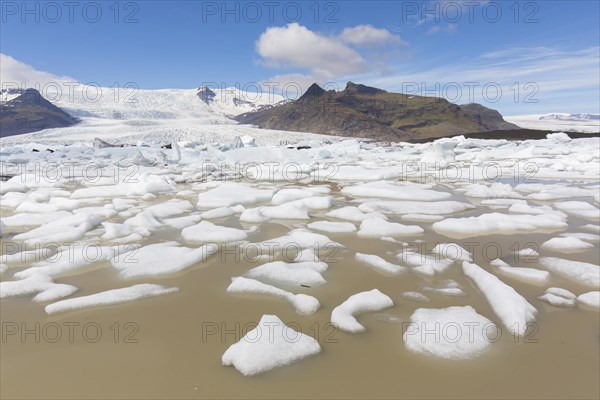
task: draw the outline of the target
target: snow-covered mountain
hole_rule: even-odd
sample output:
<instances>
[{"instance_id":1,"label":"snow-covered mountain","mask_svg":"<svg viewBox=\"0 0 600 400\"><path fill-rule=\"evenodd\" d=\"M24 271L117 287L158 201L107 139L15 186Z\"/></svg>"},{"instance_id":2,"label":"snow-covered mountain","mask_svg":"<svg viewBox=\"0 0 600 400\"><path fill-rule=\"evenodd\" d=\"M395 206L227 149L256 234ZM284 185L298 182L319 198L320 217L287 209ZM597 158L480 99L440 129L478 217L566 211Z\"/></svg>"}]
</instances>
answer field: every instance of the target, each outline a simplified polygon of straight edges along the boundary
<instances>
[{"instance_id":1,"label":"snow-covered mountain","mask_svg":"<svg viewBox=\"0 0 600 400\"><path fill-rule=\"evenodd\" d=\"M596 133L600 132L600 115L596 114L578 113L574 114L566 113L551 113L547 114L524 115L516 116L506 116L504 119L523 128L531 129L548 130L575 132Z\"/></svg>"},{"instance_id":2,"label":"snow-covered mountain","mask_svg":"<svg viewBox=\"0 0 600 400\"><path fill-rule=\"evenodd\" d=\"M230 123L230 117L246 112L269 106L284 100L282 96L269 93L257 93L247 92L236 88L218 89L211 89L204 87L196 89L178 89L140 90L132 88L115 88L97 87L81 85L74 88L72 93L65 92L57 93L49 90L44 93L45 97L72 115L79 118L98 118L118 120L130 120L141 119L145 120L186 119L201 119L206 123Z\"/></svg>"}]
</instances>

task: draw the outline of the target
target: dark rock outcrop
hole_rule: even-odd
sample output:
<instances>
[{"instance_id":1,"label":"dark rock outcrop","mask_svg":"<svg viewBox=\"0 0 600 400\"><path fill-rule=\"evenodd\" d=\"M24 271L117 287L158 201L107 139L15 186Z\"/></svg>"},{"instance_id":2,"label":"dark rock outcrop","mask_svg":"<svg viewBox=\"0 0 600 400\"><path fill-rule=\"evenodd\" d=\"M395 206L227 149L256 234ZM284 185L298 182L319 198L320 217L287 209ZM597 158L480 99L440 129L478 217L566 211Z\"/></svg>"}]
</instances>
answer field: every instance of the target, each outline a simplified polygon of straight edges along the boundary
<instances>
[{"instance_id":1,"label":"dark rock outcrop","mask_svg":"<svg viewBox=\"0 0 600 400\"><path fill-rule=\"evenodd\" d=\"M51 128L67 127L75 124L79 121L67 113L47 100L35 89L27 89L22 94L15 98L0 105L0 137L5 137L19 134L28 133Z\"/></svg>"},{"instance_id":2,"label":"dark rock outcrop","mask_svg":"<svg viewBox=\"0 0 600 400\"><path fill-rule=\"evenodd\" d=\"M255 112L246 113L236 117L237 122L255 125L261 128L315 133L390 141L401 141L463 134L501 129L514 129L515 126L504 121L498 112L479 105L468 105L466 110L459 106L440 98L391 93L381 89L349 82L343 91L325 91L315 83L297 100Z\"/></svg>"}]
</instances>

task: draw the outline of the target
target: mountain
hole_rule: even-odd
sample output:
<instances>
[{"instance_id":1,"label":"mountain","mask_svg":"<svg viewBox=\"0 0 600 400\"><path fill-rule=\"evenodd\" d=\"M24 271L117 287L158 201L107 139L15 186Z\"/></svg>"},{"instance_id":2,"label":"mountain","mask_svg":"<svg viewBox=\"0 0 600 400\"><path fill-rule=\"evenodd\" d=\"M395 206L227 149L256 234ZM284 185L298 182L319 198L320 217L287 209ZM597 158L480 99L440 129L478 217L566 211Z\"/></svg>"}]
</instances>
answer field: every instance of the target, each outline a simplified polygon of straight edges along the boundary
<instances>
[{"instance_id":1,"label":"mountain","mask_svg":"<svg viewBox=\"0 0 600 400\"><path fill-rule=\"evenodd\" d=\"M307 132L344 136L368 138L379 140L400 141L445 136L449 134L455 135L499 129L514 129L518 126L507 123L497 111L473 104L462 107L440 98L417 96L398 93L391 93L381 89L348 82L344 91L325 91L315 83L298 100L275 106L264 110L242 114L235 118L239 123L256 125L260 128Z\"/></svg>"},{"instance_id":2,"label":"mountain","mask_svg":"<svg viewBox=\"0 0 600 400\"><path fill-rule=\"evenodd\" d=\"M75 124L79 121L67 113L47 100L35 89L25 89L22 93L10 100L0 104L0 137L3 137L32 132L50 128L68 127Z\"/></svg>"},{"instance_id":3,"label":"mountain","mask_svg":"<svg viewBox=\"0 0 600 400\"><path fill-rule=\"evenodd\" d=\"M485 131L507 130L511 130L520 128L516 125L505 121L502 116L498 111L488 108L477 103L468 103L460 106L463 111L473 119L477 120L480 124L486 128Z\"/></svg>"},{"instance_id":4,"label":"mountain","mask_svg":"<svg viewBox=\"0 0 600 400\"><path fill-rule=\"evenodd\" d=\"M532 129L547 130L569 132L600 133L600 115L596 114L578 113L574 114L566 113L551 113L549 114L523 115L504 117L509 121L523 128Z\"/></svg>"}]
</instances>

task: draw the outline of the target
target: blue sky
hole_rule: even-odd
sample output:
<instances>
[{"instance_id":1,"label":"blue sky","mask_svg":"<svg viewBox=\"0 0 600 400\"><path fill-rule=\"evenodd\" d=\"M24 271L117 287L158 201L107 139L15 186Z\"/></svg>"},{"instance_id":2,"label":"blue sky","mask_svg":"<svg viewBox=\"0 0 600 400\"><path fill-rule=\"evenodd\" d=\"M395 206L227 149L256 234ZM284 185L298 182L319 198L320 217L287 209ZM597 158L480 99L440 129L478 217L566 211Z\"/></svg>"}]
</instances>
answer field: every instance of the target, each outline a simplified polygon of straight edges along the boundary
<instances>
[{"instance_id":1,"label":"blue sky","mask_svg":"<svg viewBox=\"0 0 600 400\"><path fill-rule=\"evenodd\" d=\"M104 86L134 82L142 89L191 88L210 82L250 87L253 82L275 82L293 98L297 84L304 89L312 81L342 87L348 80L377 86L387 90L429 95L441 95L456 103L475 101L499 110L506 115L554 112L582 112L599 113L600 81L600 10L598 1L426 1L268 2L136 1L76 2L72 11L62 2L1 2L0 52L38 70L72 78L83 83L95 82ZM0 65L5 82L9 67Z\"/></svg>"}]
</instances>

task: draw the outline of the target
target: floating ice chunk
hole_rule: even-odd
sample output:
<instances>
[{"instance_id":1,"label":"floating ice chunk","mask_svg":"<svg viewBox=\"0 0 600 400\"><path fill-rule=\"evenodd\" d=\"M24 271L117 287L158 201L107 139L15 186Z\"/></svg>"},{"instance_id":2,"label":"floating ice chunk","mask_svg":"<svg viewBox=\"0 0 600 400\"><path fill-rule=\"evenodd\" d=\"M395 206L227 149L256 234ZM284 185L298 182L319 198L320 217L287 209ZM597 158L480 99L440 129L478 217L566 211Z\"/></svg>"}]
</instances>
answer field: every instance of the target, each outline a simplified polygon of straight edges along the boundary
<instances>
[{"instance_id":1,"label":"floating ice chunk","mask_svg":"<svg viewBox=\"0 0 600 400\"><path fill-rule=\"evenodd\" d=\"M48 223L28 231L14 236L14 240L22 240L29 245L37 245L41 246L50 243L72 242L83 238L85 234L93 229L103 221L100 216L89 214L75 214Z\"/></svg>"},{"instance_id":2,"label":"floating ice chunk","mask_svg":"<svg viewBox=\"0 0 600 400\"><path fill-rule=\"evenodd\" d=\"M547 289L546 290L546 294L547 293L560 297L571 300L576 300L577 296L573 293L565 289L556 287L551 287Z\"/></svg>"},{"instance_id":3,"label":"floating ice chunk","mask_svg":"<svg viewBox=\"0 0 600 400\"><path fill-rule=\"evenodd\" d=\"M421 302L423 303L430 302L430 298L418 292L409 291L401 293L401 296L406 299L409 300L417 302Z\"/></svg>"},{"instance_id":4,"label":"floating ice chunk","mask_svg":"<svg viewBox=\"0 0 600 400\"><path fill-rule=\"evenodd\" d=\"M26 250L18 252L11 254L4 254L0 256L0 261L8 266L22 266L23 264L27 264L41 261L49 257L55 253L54 249L50 247L44 247L31 250ZM5 243L6 248L10 247Z\"/></svg>"},{"instance_id":5,"label":"floating ice chunk","mask_svg":"<svg viewBox=\"0 0 600 400\"><path fill-rule=\"evenodd\" d=\"M311 229L316 230L333 233L350 233L356 231L356 227L354 224L347 222L341 222L319 221L314 222L310 223L306 226Z\"/></svg>"},{"instance_id":6,"label":"floating ice chunk","mask_svg":"<svg viewBox=\"0 0 600 400\"><path fill-rule=\"evenodd\" d=\"M600 266L583 262L572 261L554 257L541 257L539 260L540 265L551 272L573 281L589 287L596 288L600 285Z\"/></svg>"},{"instance_id":7,"label":"floating ice chunk","mask_svg":"<svg viewBox=\"0 0 600 400\"><path fill-rule=\"evenodd\" d=\"M312 197L316 195L313 191L305 189L282 189L275 194L270 202L275 206L297 200Z\"/></svg>"},{"instance_id":8,"label":"floating ice chunk","mask_svg":"<svg viewBox=\"0 0 600 400\"><path fill-rule=\"evenodd\" d=\"M446 199L452 196L450 193L433 190L430 185L420 184L407 182L399 183L394 183L387 181L379 181L346 187L341 190L342 194L354 197L369 197L388 198L400 200L425 201L433 201Z\"/></svg>"},{"instance_id":9,"label":"floating ice chunk","mask_svg":"<svg viewBox=\"0 0 600 400\"><path fill-rule=\"evenodd\" d=\"M306 248L308 249L304 249L300 250L296 256L293 261L296 262L320 262L320 257L319 259L318 255L315 250L311 248Z\"/></svg>"},{"instance_id":10,"label":"floating ice chunk","mask_svg":"<svg viewBox=\"0 0 600 400\"><path fill-rule=\"evenodd\" d=\"M562 132L554 132L556 133L551 133L546 135L546 139L548 140L560 142L567 142L571 141L571 139L566 133Z\"/></svg>"},{"instance_id":11,"label":"floating ice chunk","mask_svg":"<svg viewBox=\"0 0 600 400\"><path fill-rule=\"evenodd\" d=\"M442 168L446 166L451 163L455 162L456 156L454 149L458 142L450 141L437 141L428 145L422 154L421 161L426 164L434 165L438 168Z\"/></svg>"},{"instance_id":12,"label":"floating ice chunk","mask_svg":"<svg viewBox=\"0 0 600 400\"><path fill-rule=\"evenodd\" d=\"M518 250L512 253L514 254L524 258L525 259L530 260L537 259L538 256L539 258L539 253L534 249L530 247L525 247L523 248Z\"/></svg>"},{"instance_id":13,"label":"floating ice chunk","mask_svg":"<svg viewBox=\"0 0 600 400\"><path fill-rule=\"evenodd\" d=\"M278 367L285 366L302 359L319 353L321 349L320 345L314 338L288 327L276 315L263 315L258 325L250 331L238 342L230 346L222 356L222 364L226 366L233 366L241 373L246 376L256 375Z\"/></svg>"},{"instance_id":14,"label":"floating ice chunk","mask_svg":"<svg viewBox=\"0 0 600 400\"><path fill-rule=\"evenodd\" d=\"M462 297L467 295L462 289L459 283L451 279L449 279L440 282L434 285L426 285L424 284L420 285L421 289L426 292L441 295L455 297Z\"/></svg>"},{"instance_id":15,"label":"floating ice chunk","mask_svg":"<svg viewBox=\"0 0 600 400\"><path fill-rule=\"evenodd\" d=\"M111 218L117 215L117 211L111 208L105 207L83 207L72 211L74 214L85 213L90 214L94 214L106 219Z\"/></svg>"},{"instance_id":16,"label":"floating ice chunk","mask_svg":"<svg viewBox=\"0 0 600 400\"><path fill-rule=\"evenodd\" d=\"M164 219L162 222L167 226L174 229L183 229L196 224L202 220L201 215L190 215L186 216Z\"/></svg>"},{"instance_id":17,"label":"floating ice chunk","mask_svg":"<svg viewBox=\"0 0 600 400\"><path fill-rule=\"evenodd\" d=\"M4 263L0 263L0 274L3 274L8 269L8 265Z\"/></svg>"},{"instance_id":18,"label":"floating ice chunk","mask_svg":"<svg viewBox=\"0 0 600 400\"><path fill-rule=\"evenodd\" d=\"M101 222L106 232L100 238L104 240L109 240L126 237L132 234L138 234L142 236L150 236L151 232L146 229L135 226L128 224L124 224L105 222Z\"/></svg>"},{"instance_id":19,"label":"floating ice chunk","mask_svg":"<svg viewBox=\"0 0 600 400\"><path fill-rule=\"evenodd\" d=\"M594 245L583 241L575 237L556 237L542 243L541 247L547 250L551 250L556 252L569 253L582 252L594 247Z\"/></svg>"},{"instance_id":20,"label":"floating ice chunk","mask_svg":"<svg viewBox=\"0 0 600 400\"><path fill-rule=\"evenodd\" d=\"M600 233L600 226L599 224L595 225L591 224L588 224L581 227L581 229L596 233Z\"/></svg>"},{"instance_id":21,"label":"floating ice chunk","mask_svg":"<svg viewBox=\"0 0 600 400\"><path fill-rule=\"evenodd\" d=\"M553 215L510 215L498 213L488 213L476 217L458 218L448 218L442 221L434 223L432 227L435 232L449 237L458 239L484 235L491 235L495 234L504 235L512 235L518 233L526 233L542 231L549 232L560 230L566 228L567 224L564 219Z\"/></svg>"},{"instance_id":22,"label":"floating ice chunk","mask_svg":"<svg viewBox=\"0 0 600 400\"><path fill-rule=\"evenodd\" d=\"M50 198L48 203L43 203L27 201L21 203L17 206L15 211L21 213L43 213L61 211L72 211L79 208L83 207L82 203L76 200L72 200L67 198L54 197Z\"/></svg>"},{"instance_id":23,"label":"floating ice chunk","mask_svg":"<svg viewBox=\"0 0 600 400\"><path fill-rule=\"evenodd\" d=\"M143 211L138 213L134 216L124 221L124 224L132 226L142 230L152 232L160 230L164 228L164 225L152 212Z\"/></svg>"},{"instance_id":24,"label":"floating ice chunk","mask_svg":"<svg viewBox=\"0 0 600 400\"><path fill-rule=\"evenodd\" d=\"M42 291L33 297L32 301L37 302L50 302L55 301L62 298L67 297L79 290L77 287L71 285L63 284L53 284L53 285Z\"/></svg>"},{"instance_id":25,"label":"floating ice chunk","mask_svg":"<svg viewBox=\"0 0 600 400\"><path fill-rule=\"evenodd\" d=\"M428 276L432 276L436 273L444 273L454 262L454 260L444 259L438 257L430 256L416 252L407 250L395 255L402 263L407 264L413 267L413 271Z\"/></svg>"},{"instance_id":26,"label":"floating ice chunk","mask_svg":"<svg viewBox=\"0 0 600 400\"><path fill-rule=\"evenodd\" d=\"M88 187L75 190L71 195L72 199L125 197L128 196L143 196L147 194L156 194L175 191L174 183L168 181L167 177L163 176L152 175L136 174L136 182L121 182L116 185L112 185Z\"/></svg>"},{"instance_id":27,"label":"floating ice chunk","mask_svg":"<svg viewBox=\"0 0 600 400\"><path fill-rule=\"evenodd\" d=\"M0 282L0 298L23 296L41 292L54 285L51 277L43 274L36 274L24 279L13 281L4 281Z\"/></svg>"},{"instance_id":28,"label":"floating ice chunk","mask_svg":"<svg viewBox=\"0 0 600 400\"><path fill-rule=\"evenodd\" d=\"M273 195L273 190L267 189L257 189L244 184L227 182L205 192L199 193L196 206L200 209L204 209L208 210L220 207L228 207L236 205L247 205L262 202L270 201Z\"/></svg>"},{"instance_id":29,"label":"floating ice chunk","mask_svg":"<svg viewBox=\"0 0 600 400\"><path fill-rule=\"evenodd\" d=\"M527 300L512 288L504 283L496 277L475 264L467 262L463 262L463 272L473 281L507 329L514 335L524 336L527 328L527 324L534 321L537 311Z\"/></svg>"},{"instance_id":30,"label":"floating ice chunk","mask_svg":"<svg viewBox=\"0 0 600 400\"><path fill-rule=\"evenodd\" d=\"M217 219L224 218L231 216L235 214L234 210L230 207L220 207L215 209L204 212L200 214L201 218L207 220Z\"/></svg>"},{"instance_id":31,"label":"floating ice chunk","mask_svg":"<svg viewBox=\"0 0 600 400\"><path fill-rule=\"evenodd\" d=\"M144 211L150 213L159 219L169 218L191 212L193 208L192 204L188 200L183 200L173 199L168 201L146 207Z\"/></svg>"},{"instance_id":32,"label":"floating ice chunk","mask_svg":"<svg viewBox=\"0 0 600 400\"><path fill-rule=\"evenodd\" d=\"M375 212L392 215L414 214L431 215L445 215L465 211L476 207L470 204L456 201L448 201L430 202L426 203L415 201L369 201L360 205L358 209L366 213L370 213Z\"/></svg>"},{"instance_id":33,"label":"floating ice chunk","mask_svg":"<svg viewBox=\"0 0 600 400\"><path fill-rule=\"evenodd\" d=\"M554 203L554 207L569 214L586 219L594 221L600 221L600 209L586 202L580 201L567 201L565 202L560 202Z\"/></svg>"},{"instance_id":34,"label":"floating ice chunk","mask_svg":"<svg viewBox=\"0 0 600 400\"><path fill-rule=\"evenodd\" d=\"M133 301L145 298L178 292L179 288L165 288L164 286L155 284L139 284L128 287L101 292L91 295L73 298L50 304L45 307L46 313L50 315L68 311L119 304Z\"/></svg>"},{"instance_id":35,"label":"floating ice chunk","mask_svg":"<svg viewBox=\"0 0 600 400\"><path fill-rule=\"evenodd\" d=\"M549 186L542 188L542 190L537 193L533 193L527 196L529 199L545 201L561 199L567 199L575 197L594 197L597 193L597 189L581 188L576 187L558 186ZM520 185L516 187L518 191Z\"/></svg>"},{"instance_id":36,"label":"floating ice chunk","mask_svg":"<svg viewBox=\"0 0 600 400\"><path fill-rule=\"evenodd\" d=\"M403 336L403 340L407 349L413 352L441 358L458 360L476 358L486 351L492 343L487 334L494 330L493 336L495 336L495 326L490 320L479 314L470 306L456 306L440 309L431 309L421 308L416 310L410 317L411 322L408 326Z\"/></svg>"},{"instance_id":37,"label":"floating ice chunk","mask_svg":"<svg viewBox=\"0 0 600 400\"><path fill-rule=\"evenodd\" d=\"M508 208L509 213L523 214L540 215L552 215L557 218L561 218L566 219L567 215L550 207L545 205L541 206L532 206L528 204L524 203L515 203Z\"/></svg>"},{"instance_id":38,"label":"floating ice chunk","mask_svg":"<svg viewBox=\"0 0 600 400\"><path fill-rule=\"evenodd\" d=\"M479 198L510 198L521 199L523 196L515 191L514 190L511 185L495 182L489 186L482 184L473 184L467 187L467 191L463 194L468 197Z\"/></svg>"},{"instance_id":39,"label":"floating ice chunk","mask_svg":"<svg viewBox=\"0 0 600 400\"><path fill-rule=\"evenodd\" d=\"M267 206L256 208L251 208L244 210L240 217L240 222L257 223L268 221L270 219L296 219L305 220L310 219L308 212L308 207L302 203L291 202L276 206Z\"/></svg>"},{"instance_id":40,"label":"floating ice chunk","mask_svg":"<svg viewBox=\"0 0 600 400\"><path fill-rule=\"evenodd\" d=\"M562 233L558 236L565 237L570 237L577 238L584 241L593 242L599 242L600 240L600 235L596 234L588 233L583 233L565 232L567 233Z\"/></svg>"},{"instance_id":41,"label":"floating ice chunk","mask_svg":"<svg viewBox=\"0 0 600 400\"><path fill-rule=\"evenodd\" d=\"M579 303L589 307L594 308L597 310L600 310L600 291L592 291L579 295L577 299Z\"/></svg>"},{"instance_id":42,"label":"floating ice chunk","mask_svg":"<svg viewBox=\"0 0 600 400\"><path fill-rule=\"evenodd\" d=\"M496 198L490 199L481 200L481 204L489 207L495 209L504 209L508 208L514 204L527 204L525 200L513 199Z\"/></svg>"},{"instance_id":43,"label":"floating ice chunk","mask_svg":"<svg viewBox=\"0 0 600 400\"><path fill-rule=\"evenodd\" d=\"M187 227L182 230L181 235L184 240L189 243L219 243L241 241L247 239L248 236L247 231L235 228L219 226L207 221L201 221L199 224Z\"/></svg>"},{"instance_id":44,"label":"floating ice chunk","mask_svg":"<svg viewBox=\"0 0 600 400\"><path fill-rule=\"evenodd\" d=\"M290 247L294 247L298 249L315 248L329 250L333 250L345 247L344 246L332 240L327 236L301 229L289 231L287 235L263 241L257 244L262 248L268 249L272 248L277 249Z\"/></svg>"},{"instance_id":45,"label":"floating ice chunk","mask_svg":"<svg viewBox=\"0 0 600 400\"><path fill-rule=\"evenodd\" d=\"M543 295L538 297L538 299L557 307L576 307L576 300L563 297L550 293L546 293Z\"/></svg>"},{"instance_id":46,"label":"floating ice chunk","mask_svg":"<svg viewBox=\"0 0 600 400\"><path fill-rule=\"evenodd\" d=\"M123 278L128 278L151 277L177 273L195 264L202 262L219 249L214 245L209 245L198 248L194 248L180 247L179 243L175 242L165 242L161 243L152 244L118 255L110 260L112 266L120 271L119 275Z\"/></svg>"},{"instance_id":47,"label":"floating ice chunk","mask_svg":"<svg viewBox=\"0 0 600 400\"><path fill-rule=\"evenodd\" d=\"M30 295L38 293L32 300L36 302L42 302L53 301L60 298L66 297L76 292L78 288L74 286L63 284L55 284L50 276L42 274L34 274L24 279L13 281L6 281L0 282L0 298L5 298Z\"/></svg>"},{"instance_id":48,"label":"floating ice chunk","mask_svg":"<svg viewBox=\"0 0 600 400\"><path fill-rule=\"evenodd\" d=\"M495 271L503 275L523 282L541 286L548 283L550 275L548 271L543 271L538 269L530 268L513 267L498 258L490 262L491 265L495 267Z\"/></svg>"},{"instance_id":49,"label":"floating ice chunk","mask_svg":"<svg viewBox=\"0 0 600 400\"><path fill-rule=\"evenodd\" d=\"M379 219L366 219L361 224L358 232L358 236L363 237L380 238L385 236L392 237L398 237L418 235L425 231L420 227L415 225L405 225L397 223L394 223Z\"/></svg>"},{"instance_id":50,"label":"floating ice chunk","mask_svg":"<svg viewBox=\"0 0 600 400\"><path fill-rule=\"evenodd\" d=\"M407 272L407 268L391 263L376 255L367 254L361 253L356 253L355 258L358 261L376 270L377 271L387 275L398 275L402 273Z\"/></svg>"},{"instance_id":51,"label":"floating ice chunk","mask_svg":"<svg viewBox=\"0 0 600 400\"><path fill-rule=\"evenodd\" d=\"M369 291L361 292L351 296L344 302L333 310L331 316L331 323L336 327L345 331L354 333L366 331L366 328L358 322L355 316L360 313L378 311L393 306L393 301L386 295L376 289Z\"/></svg>"},{"instance_id":52,"label":"floating ice chunk","mask_svg":"<svg viewBox=\"0 0 600 400\"><path fill-rule=\"evenodd\" d=\"M352 206L346 206L341 208L331 211L324 215L328 217L346 220L354 222L361 222L365 220L365 219L376 218L387 220L386 216L380 213L372 212L374 213L364 213L360 211L358 207Z\"/></svg>"},{"instance_id":53,"label":"floating ice chunk","mask_svg":"<svg viewBox=\"0 0 600 400\"><path fill-rule=\"evenodd\" d=\"M431 252L447 260L458 261L465 261L472 262L472 254L461 246L456 243L438 243L432 250Z\"/></svg>"},{"instance_id":54,"label":"floating ice chunk","mask_svg":"<svg viewBox=\"0 0 600 400\"><path fill-rule=\"evenodd\" d=\"M290 302L294 307L297 313L303 315L310 315L315 313L320 308L320 304L317 299L311 296L303 294L295 294L278 288L274 286L263 283L256 280L242 277L233 277L231 283L227 289L227 292L232 293L250 293L271 295L282 298Z\"/></svg>"},{"instance_id":55,"label":"floating ice chunk","mask_svg":"<svg viewBox=\"0 0 600 400\"><path fill-rule=\"evenodd\" d=\"M280 261L275 261L254 268L245 273L248 277L275 284L281 284L291 286L301 286L299 285L311 286L320 285L326 283L326 280L322 277L321 273L327 269L327 264L323 262L309 262L287 263Z\"/></svg>"},{"instance_id":56,"label":"floating ice chunk","mask_svg":"<svg viewBox=\"0 0 600 400\"><path fill-rule=\"evenodd\" d=\"M98 246L92 242L83 242L71 245L64 248L50 258L35 263L29 268L16 273L14 277L21 278L25 278L39 274L47 275L53 277L85 270L93 266L134 248L134 245L122 246Z\"/></svg>"},{"instance_id":57,"label":"floating ice chunk","mask_svg":"<svg viewBox=\"0 0 600 400\"><path fill-rule=\"evenodd\" d=\"M405 214L401 216L402 220L418 222L435 222L440 221L444 219L444 217L440 215L436 215L416 214Z\"/></svg>"},{"instance_id":58,"label":"floating ice chunk","mask_svg":"<svg viewBox=\"0 0 600 400\"><path fill-rule=\"evenodd\" d=\"M53 212L25 213L20 213L7 217L2 218L1 220L4 226L8 227L23 226L38 226L46 224L66 217L72 215L69 211L55 211Z\"/></svg>"}]
</instances>

